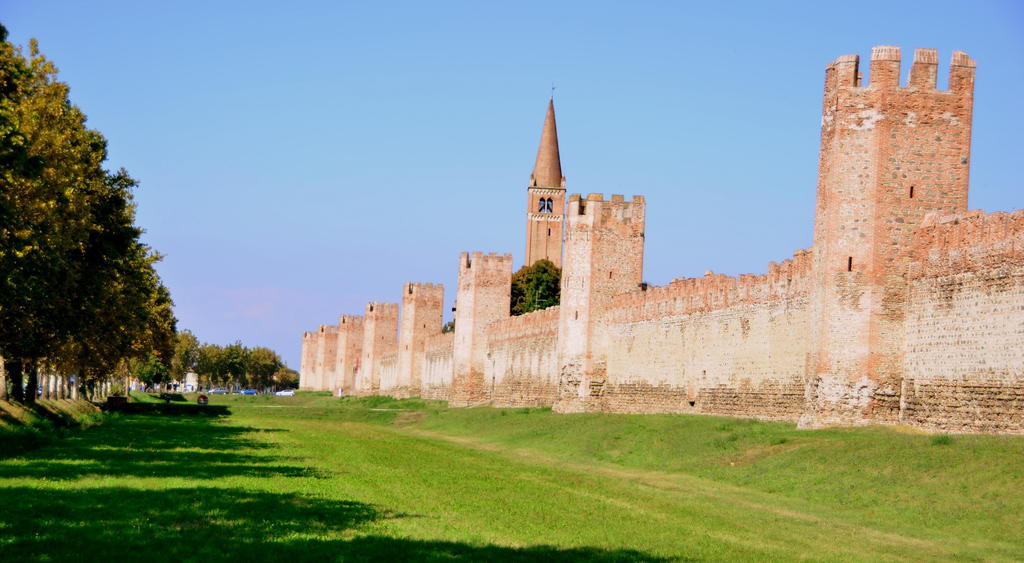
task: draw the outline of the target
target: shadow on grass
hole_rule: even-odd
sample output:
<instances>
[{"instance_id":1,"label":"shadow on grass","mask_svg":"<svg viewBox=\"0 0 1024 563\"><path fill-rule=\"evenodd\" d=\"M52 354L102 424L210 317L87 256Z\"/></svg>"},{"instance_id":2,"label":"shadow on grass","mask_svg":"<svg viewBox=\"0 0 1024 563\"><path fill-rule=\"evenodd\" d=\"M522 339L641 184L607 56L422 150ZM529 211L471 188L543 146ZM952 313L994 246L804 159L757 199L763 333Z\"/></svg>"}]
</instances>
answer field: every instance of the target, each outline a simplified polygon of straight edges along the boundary
<instances>
[{"instance_id":1,"label":"shadow on grass","mask_svg":"<svg viewBox=\"0 0 1024 563\"><path fill-rule=\"evenodd\" d=\"M180 477L196 479L210 479L240 476L263 478L294 477L318 477L316 471L306 467L288 464L287 459L263 453L272 445L252 439L253 433L277 431L219 425L206 418L161 418L146 416L110 417L105 424L29 453L20 462L0 465L0 478L44 478L50 480L72 480L88 475L119 477Z\"/></svg>"},{"instance_id":2,"label":"shadow on grass","mask_svg":"<svg viewBox=\"0 0 1024 563\"><path fill-rule=\"evenodd\" d=\"M19 487L0 489L7 509L0 514L0 545L7 560L39 560L172 561L191 560L294 561L445 560L484 561L662 561L637 551L587 548L566 549L544 546L517 548L472 545L455 542L409 540L375 535L349 538L375 522L404 516L390 514L360 502L327 500L296 495L201 487L148 491L114 488L62 491Z\"/></svg>"},{"instance_id":3,"label":"shadow on grass","mask_svg":"<svg viewBox=\"0 0 1024 563\"><path fill-rule=\"evenodd\" d=\"M76 488L70 481L88 474L100 477L180 477L198 479L219 479L237 476L256 477L275 483L287 483L287 478L317 476L305 467L284 464L290 459L270 455L271 444L255 439L257 433L285 431L226 426L206 417L111 416L105 424L0 465L0 560L93 561L380 561L430 560L461 561L664 561L638 551L536 546L519 548L440 541L423 541L386 536L385 521L419 516L390 512L362 502L246 489L241 486L140 489L105 486ZM32 486L36 479L69 481L53 488ZM5 479L32 479L9 486Z\"/></svg>"}]
</instances>

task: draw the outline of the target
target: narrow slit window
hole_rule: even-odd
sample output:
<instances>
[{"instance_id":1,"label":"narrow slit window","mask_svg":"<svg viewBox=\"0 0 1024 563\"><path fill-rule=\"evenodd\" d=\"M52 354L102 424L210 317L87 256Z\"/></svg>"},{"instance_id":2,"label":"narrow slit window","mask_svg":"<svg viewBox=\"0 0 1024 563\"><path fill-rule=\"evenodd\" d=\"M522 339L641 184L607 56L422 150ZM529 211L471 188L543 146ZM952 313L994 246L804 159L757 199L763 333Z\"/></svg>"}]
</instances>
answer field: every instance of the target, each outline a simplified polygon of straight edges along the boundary
<instances>
[{"instance_id":1,"label":"narrow slit window","mask_svg":"<svg viewBox=\"0 0 1024 563\"><path fill-rule=\"evenodd\" d=\"M574 314L574 320L578 320L578 311L575 311Z\"/></svg>"},{"instance_id":2,"label":"narrow slit window","mask_svg":"<svg viewBox=\"0 0 1024 563\"><path fill-rule=\"evenodd\" d=\"M909 198L913 199L915 194L915 188L912 184L909 189Z\"/></svg>"},{"instance_id":3,"label":"narrow slit window","mask_svg":"<svg viewBox=\"0 0 1024 563\"><path fill-rule=\"evenodd\" d=\"M853 257L849 257L848 260L847 267L847 271L852 273Z\"/></svg>"}]
</instances>

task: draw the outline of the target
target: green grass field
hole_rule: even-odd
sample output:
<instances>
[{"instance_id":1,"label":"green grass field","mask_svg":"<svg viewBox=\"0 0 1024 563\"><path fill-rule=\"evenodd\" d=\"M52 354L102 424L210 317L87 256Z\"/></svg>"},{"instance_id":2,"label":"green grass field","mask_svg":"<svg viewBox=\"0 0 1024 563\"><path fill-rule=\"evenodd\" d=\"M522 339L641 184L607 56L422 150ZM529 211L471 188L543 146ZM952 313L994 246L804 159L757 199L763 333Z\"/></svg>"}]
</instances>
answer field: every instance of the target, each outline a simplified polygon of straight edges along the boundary
<instances>
[{"instance_id":1,"label":"green grass field","mask_svg":"<svg viewBox=\"0 0 1024 563\"><path fill-rule=\"evenodd\" d=\"M213 396L211 403L229 406L229 416L111 415L101 424L31 451L0 458L0 560L485 560L885 560L1024 560L1024 437L936 436L886 428L798 431L790 424L695 416L555 415L545 409L445 409L442 403L378 398L338 400L315 392L290 398Z\"/></svg>"}]
</instances>

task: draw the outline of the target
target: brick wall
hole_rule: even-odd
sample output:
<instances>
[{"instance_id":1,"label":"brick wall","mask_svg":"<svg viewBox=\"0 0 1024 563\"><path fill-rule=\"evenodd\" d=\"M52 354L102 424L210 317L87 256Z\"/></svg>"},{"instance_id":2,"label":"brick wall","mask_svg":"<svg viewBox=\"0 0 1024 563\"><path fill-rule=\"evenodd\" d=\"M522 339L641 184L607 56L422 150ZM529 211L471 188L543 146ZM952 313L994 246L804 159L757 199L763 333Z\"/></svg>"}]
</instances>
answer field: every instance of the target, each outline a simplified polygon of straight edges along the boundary
<instances>
[{"instance_id":1,"label":"brick wall","mask_svg":"<svg viewBox=\"0 0 1024 563\"><path fill-rule=\"evenodd\" d=\"M906 328L905 376L902 393L902 421L917 426L953 432L1003 432L1024 433L1024 209L1011 214L997 213L986 215L977 212L940 218L927 222L915 238L909 274L909 292Z\"/></svg>"},{"instance_id":2,"label":"brick wall","mask_svg":"<svg viewBox=\"0 0 1024 563\"><path fill-rule=\"evenodd\" d=\"M424 346L424 367L421 384L420 396L428 399L449 400L453 373L453 354L454 332L449 332L427 337Z\"/></svg>"},{"instance_id":3,"label":"brick wall","mask_svg":"<svg viewBox=\"0 0 1024 563\"><path fill-rule=\"evenodd\" d=\"M499 407L527 407L552 406L557 399L558 377L557 335L559 316L559 306L553 306L546 309L493 322L487 328L487 360L485 376L488 387L488 397L493 405Z\"/></svg>"},{"instance_id":4,"label":"brick wall","mask_svg":"<svg viewBox=\"0 0 1024 563\"><path fill-rule=\"evenodd\" d=\"M675 280L669 285L616 296L601 322L596 347L605 354L606 382L592 408L613 412L659 412L723 414L795 421L800 415L804 399L803 379L808 345L808 301L811 259L807 251L798 251L792 260L770 264L768 274L733 277L708 273L704 278Z\"/></svg>"}]
</instances>

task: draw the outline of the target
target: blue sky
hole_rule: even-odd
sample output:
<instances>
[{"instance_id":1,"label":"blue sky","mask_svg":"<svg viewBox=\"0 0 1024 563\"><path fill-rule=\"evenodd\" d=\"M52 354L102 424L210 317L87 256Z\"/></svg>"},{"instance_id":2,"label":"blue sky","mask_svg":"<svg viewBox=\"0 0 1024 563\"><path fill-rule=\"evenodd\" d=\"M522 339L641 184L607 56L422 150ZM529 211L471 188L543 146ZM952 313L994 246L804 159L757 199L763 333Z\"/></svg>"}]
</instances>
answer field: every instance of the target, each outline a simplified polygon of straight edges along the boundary
<instances>
[{"instance_id":1,"label":"blue sky","mask_svg":"<svg viewBox=\"0 0 1024 563\"><path fill-rule=\"evenodd\" d=\"M729 274L765 272L768 261L785 259L811 241L824 66L841 54L869 55L872 45L901 45L905 75L915 46L939 49L942 87L952 50L965 50L978 61L970 206L991 211L1024 208L1020 170L1024 124L1024 2L729 2L180 2L6 0L0 15L16 44L35 36L72 88L72 97L109 141L111 167L125 167L140 181L138 218L148 243L167 256L158 269L173 293L180 325L207 341L271 346L297 368L301 333L345 313L361 313L366 301L399 301L403 281L442 282L453 300L459 251L512 252L518 266L523 258L526 192L550 88L554 84L564 174L570 193L644 194L649 205L644 277L653 285L711 270Z\"/></svg>"}]
</instances>

